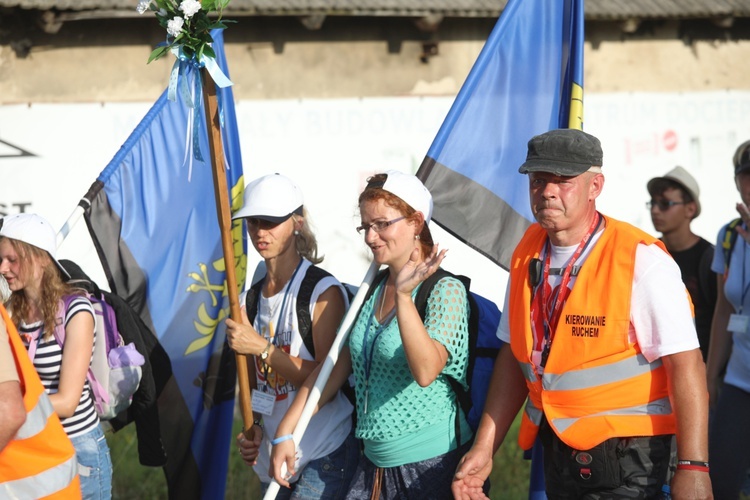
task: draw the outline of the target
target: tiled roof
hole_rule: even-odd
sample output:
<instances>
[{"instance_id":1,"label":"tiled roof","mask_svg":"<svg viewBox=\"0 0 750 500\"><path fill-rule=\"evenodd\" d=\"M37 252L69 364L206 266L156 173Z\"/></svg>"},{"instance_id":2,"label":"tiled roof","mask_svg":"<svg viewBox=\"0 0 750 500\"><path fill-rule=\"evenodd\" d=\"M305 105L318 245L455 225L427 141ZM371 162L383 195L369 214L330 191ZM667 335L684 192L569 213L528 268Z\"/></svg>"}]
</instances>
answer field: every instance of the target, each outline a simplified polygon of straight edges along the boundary
<instances>
[{"instance_id":1,"label":"tiled roof","mask_svg":"<svg viewBox=\"0 0 750 500\"><path fill-rule=\"evenodd\" d=\"M404 16L420 16L432 13L460 17L472 17L476 16L497 17L508 0L232 0L226 11L238 15L301 15L315 13L331 15ZM750 0L585 0L586 19L611 20L634 18L648 19L675 18L750 17ZM27 9L70 11L99 11L116 15L132 15L138 0L0 0L0 7L19 7Z\"/></svg>"},{"instance_id":2,"label":"tiled roof","mask_svg":"<svg viewBox=\"0 0 750 500\"><path fill-rule=\"evenodd\" d=\"M750 0L629 0L625 1L619 0L588 0L585 4L585 10L586 18L597 19L622 19L634 17L639 18L707 18L733 16L738 17L750 17Z\"/></svg>"}]
</instances>

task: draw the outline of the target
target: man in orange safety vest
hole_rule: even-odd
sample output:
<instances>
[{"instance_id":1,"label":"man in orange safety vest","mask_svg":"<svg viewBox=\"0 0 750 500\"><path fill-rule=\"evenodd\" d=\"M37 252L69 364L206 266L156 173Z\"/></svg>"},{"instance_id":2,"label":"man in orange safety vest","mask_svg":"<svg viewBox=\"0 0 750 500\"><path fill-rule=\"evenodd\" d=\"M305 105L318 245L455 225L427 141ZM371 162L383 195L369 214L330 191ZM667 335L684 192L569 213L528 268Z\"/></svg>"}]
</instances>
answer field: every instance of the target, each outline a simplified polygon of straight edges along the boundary
<instances>
[{"instance_id":1,"label":"man in orange safety vest","mask_svg":"<svg viewBox=\"0 0 750 500\"><path fill-rule=\"evenodd\" d=\"M512 255L506 303L497 336L507 343L498 355L485 407L473 447L459 463L452 490L456 498L484 498L480 487L492 469L492 458L526 399L518 441L522 449L530 449L538 437L543 446L547 498L655 498L668 485L676 435L676 470L670 484L674 498L712 498L709 475L707 431L708 409L705 369L695 329L692 306L679 269L661 241L630 225L597 212L596 201L604 186L600 140L580 130L558 129L531 138L526 160L518 172L528 174L530 203L536 222L529 227Z\"/></svg>"}]
</instances>

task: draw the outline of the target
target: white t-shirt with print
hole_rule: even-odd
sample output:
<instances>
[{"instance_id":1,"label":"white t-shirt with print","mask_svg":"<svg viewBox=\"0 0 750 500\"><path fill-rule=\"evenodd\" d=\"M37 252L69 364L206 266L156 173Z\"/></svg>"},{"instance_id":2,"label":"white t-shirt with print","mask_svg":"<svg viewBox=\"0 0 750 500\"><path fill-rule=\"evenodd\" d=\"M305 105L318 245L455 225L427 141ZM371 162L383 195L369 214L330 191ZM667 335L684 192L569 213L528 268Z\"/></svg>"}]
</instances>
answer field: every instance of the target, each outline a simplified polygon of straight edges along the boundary
<instances>
[{"instance_id":1,"label":"white t-shirt with print","mask_svg":"<svg viewBox=\"0 0 750 500\"><path fill-rule=\"evenodd\" d=\"M273 329L274 345L293 356L308 360L314 359L306 347L302 338L296 330L297 320L296 298L307 270L312 264L304 259L299 270L291 283L275 296L266 298L261 292L258 305L258 312L254 321L254 327L259 334L268 338ZM339 391L335 397L325 405L312 417L298 448L298 461L295 468L297 473L289 481L296 481L305 465L311 461L325 456L336 450L344 442L351 430L351 415L353 408L348 399ZM260 390L276 393L276 399L272 414L263 416L264 437L254 469L261 481L267 483L273 479L268 474L272 447L270 441L275 438L277 428L286 412L294 400L298 390L290 383L270 370L266 379L265 365L261 363L259 357L255 357L256 386ZM339 287L346 303L348 298L341 284L333 276L323 278L316 284L310 299L310 318L314 317L315 304L322 293L332 286ZM286 305L282 303L286 294ZM278 320L283 313L283 321Z\"/></svg>"}]
</instances>

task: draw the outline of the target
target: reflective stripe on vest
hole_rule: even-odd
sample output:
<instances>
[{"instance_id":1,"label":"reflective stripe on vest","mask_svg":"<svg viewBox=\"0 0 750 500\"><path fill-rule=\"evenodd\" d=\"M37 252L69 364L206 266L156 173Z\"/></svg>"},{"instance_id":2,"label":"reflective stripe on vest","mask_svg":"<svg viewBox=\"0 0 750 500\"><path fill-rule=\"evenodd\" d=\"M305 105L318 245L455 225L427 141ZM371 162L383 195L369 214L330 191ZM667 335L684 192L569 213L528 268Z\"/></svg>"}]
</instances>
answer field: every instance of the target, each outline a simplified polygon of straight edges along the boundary
<instances>
[{"instance_id":1,"label":"reflective stripe on vest","mask_svg":"<svg viewBox=\"0 0 750 500\"><path fill-rule=\"evenodd\" d=\"M570 371L563 374L553 374L545 371L542 378L544 390L559 391L587 389L599 386L622 381L653 371L662 366L662 360L658 359L650 364L641 353L616 362L591 368Z\"/></svg>"},{"instance_id":2,"label":"reflective stripe on vest","mask_svg":"<svg viewBox=\"0 0 750 500\"><path fill-rule=\"evenodd\" d=\"M586 369L574 370L561 374L556 374L545 371L542 376L543 389L548 390L555 390L560 391L585 389L626 380L655 370L662 366L662 360L658 359L651 363L639 352L637 355L607 365L603 365ZM538 380L533 364L525 362L519 362L519 366L526 381L535 384Z\"/></svg>"},{"instance_id":3,"label":"reflective stripe on vest","mask_svg":"<svg viewBox=\"0 0 750 500\"><path fill-rule=\"evenodd\" d=\"M596 417L609 416L639 416L662 415L668 415L673 411L668 397L650 402L644 405L632 406L634 407L616 409L598 413L579 418L558 418L554 419L549 423L561 433L565 432L569 427L580 420Z\"/></svg>"},{"instance_id":4,"label":"reflective stripe on vest","mask_svg":"<svg viewBox=\"0 0 750 500\"><path fill-rule=\"evenodd\" d=\"M39 498L52 495L66 488L76 479L78 466L77 460L75 454L71 458L55 467L48 469L33 476L23 478L11 481L0 483L0 498L13 498L24 499Z\"/></svg>"},{"instance_id":5,"label":"reflective stripe on vest","mask_svg":"<svg viewBox=\"0 0 750 500\"><path fill-rule=\"evenodd\" d=\"M534 366L531 363L519 362L519 365L526 381L534 383L538 380L538 378L534 370Z\"/></svg>"},{"instance_id":6,"label":"reflective stripe on vest","mask_svg":"<svg viewBox=\"0 0 750 500\"><path fill-rule=\"evenodd\" d=\"M37 402L36 406L30 411L27 414L25 422L16 434L16 439L27 439L42 432L46 426L48 418L55 412L51 402L48 397L40 397Z\"/></svg>"},{"instance_id":7,"label":"reflective stripe on vest","mask_svg":"<svg viewBox=\"0 0 750 500\"><path fill-rule=\"evenodd\" d=\"M528 398L525 408L525 412L530 421L537 426L540 425L544 414L542 410L536 407L532 399Z\"/></svg>"}]
</instances>

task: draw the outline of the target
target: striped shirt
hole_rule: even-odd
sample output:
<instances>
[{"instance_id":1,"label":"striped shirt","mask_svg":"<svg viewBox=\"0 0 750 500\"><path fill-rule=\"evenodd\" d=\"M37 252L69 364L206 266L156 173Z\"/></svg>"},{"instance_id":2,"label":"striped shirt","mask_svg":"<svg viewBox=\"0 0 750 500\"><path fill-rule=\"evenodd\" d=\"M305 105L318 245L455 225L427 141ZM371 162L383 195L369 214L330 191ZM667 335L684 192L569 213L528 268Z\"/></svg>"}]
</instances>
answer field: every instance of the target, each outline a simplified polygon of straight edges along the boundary
<instances>
[{"instance_id":1,"label":"striped shirt","mask_svg":"<svg viewBox=\"0 0 750 500\"><path fill-rule=\"evenodd\" d=\"M35 368L47 393L51 394L58 393L63 350L57 342L54 336L50 336L48 340L44 340L43 322L38 322L31 324L21 323L19 331L25 346L28 350L30 338L35 342L38 342L33 362ZM98 426L99 420L95 410L92 394L88 380L86 380L76 410L72 416L61 420L66 433L72 438L87 433ZM79 313L87 313L92 315L96 322L96 317L90 301L86 297L78 296L71 301L64 317L66 327L74 316ZM94 331L91 331L92 337L96 341Z\"/></svg>"}]
</instances>

